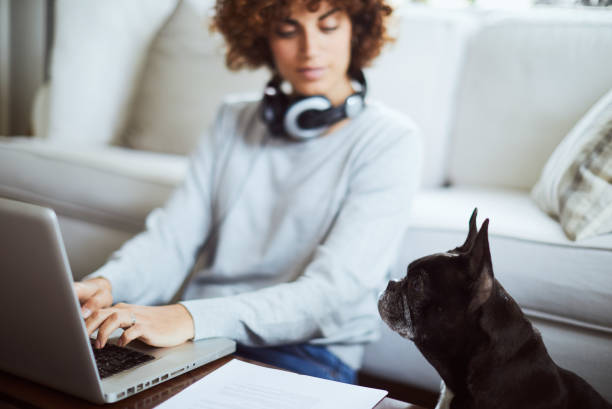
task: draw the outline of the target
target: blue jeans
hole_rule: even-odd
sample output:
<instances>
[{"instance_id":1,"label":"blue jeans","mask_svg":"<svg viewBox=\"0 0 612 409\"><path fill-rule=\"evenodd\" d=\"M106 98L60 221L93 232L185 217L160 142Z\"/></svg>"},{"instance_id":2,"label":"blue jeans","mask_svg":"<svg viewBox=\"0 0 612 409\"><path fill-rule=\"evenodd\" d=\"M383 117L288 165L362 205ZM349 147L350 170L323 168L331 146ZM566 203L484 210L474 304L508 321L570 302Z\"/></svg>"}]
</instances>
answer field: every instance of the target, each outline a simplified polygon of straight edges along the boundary
<instances>
[{"instance_id":1,"label":"blue jeans","mask_svg":"<svg viewBox=\"0 0 612 409\"><path fill-rule=\"evenodd\" d=\"M238 344L237 346L236 355L302 374L352 384L356 383L356 372L323 346L304 344L270 347L249 347Z\"/></svg>"}]
</instances>

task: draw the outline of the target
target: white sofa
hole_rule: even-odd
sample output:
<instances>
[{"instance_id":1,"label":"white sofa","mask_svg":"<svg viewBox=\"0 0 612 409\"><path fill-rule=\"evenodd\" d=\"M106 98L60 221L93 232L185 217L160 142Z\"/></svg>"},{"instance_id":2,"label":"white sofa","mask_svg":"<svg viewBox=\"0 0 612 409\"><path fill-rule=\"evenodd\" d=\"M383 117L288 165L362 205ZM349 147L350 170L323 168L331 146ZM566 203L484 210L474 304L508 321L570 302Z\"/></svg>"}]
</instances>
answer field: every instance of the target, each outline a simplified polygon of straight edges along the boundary
<instances>
[{"instance_id":1,"label":"white sofa","mask_svg":"<svg viewBox=\"0 0 612 409\"><path fill-rule=\"evenodd\" d=\"M612 401L612 233L573 243L565 237L558 223L538 209L529 194L551 152L588 108L612 86L612 15L609 11L541 8L519 11L433 10L426 7L404 6L398 10L397 43L386 50L373 67L366 72L371 97L377 98L413 117L425 134L426 157L421 190L415 197L410 228L392 276L401 277L409 260L455 247L464 240L471 209L479 207L479 222L491 218L490 237L495 274L539 329L554 360L584 377L608 399ZM116 0L101 3L58 0L50 85L42 90L36 104L34 125L38 135L33 138L3 138L0 143L0 196L50 205L57 211L75 278L79 278L99 266L124 241L142 229L146 213L161 205L185 174L186 156L129 149L120 143L146 62L147 49L176 5L176 0L127 2ZM389 331L381 322L382 339L366 349L363 373L433 391L438 387L439 377L410 342ZM184 64L201 64L207 77L207 103L215 103L230 90L260 91L267 74L263 71L229 74L223 68L223 55L214 45L203 55L181 60ZM121 35L98 38L108 22L87 19L98 7L113 7L113 26ZM197 16L204 15L208 1L188 0ZM213 115L208 109L202 114L208 122ZM172 69L172 58L161 66ZM97 48L95 41L111 43ZM117 61L104 61L112 55Z\"/></svg>"}]
</instances>

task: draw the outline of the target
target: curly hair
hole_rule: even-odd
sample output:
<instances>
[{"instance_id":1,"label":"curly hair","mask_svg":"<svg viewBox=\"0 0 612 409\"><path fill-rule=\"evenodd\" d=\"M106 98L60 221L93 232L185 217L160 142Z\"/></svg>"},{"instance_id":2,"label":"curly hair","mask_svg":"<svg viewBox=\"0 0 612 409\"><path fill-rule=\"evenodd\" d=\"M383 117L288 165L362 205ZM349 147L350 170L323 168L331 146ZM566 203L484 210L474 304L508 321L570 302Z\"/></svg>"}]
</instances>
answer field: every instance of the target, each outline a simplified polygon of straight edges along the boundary
<instances>
[{"instance_id":1,"label":"curly hair","mask_svg":"<svg viewBox=\"0 0 612 409\"><path fill-rule=\"evenodd\" d=\"M290 8L294 0L217 0L211 29L219 31L224 37L227 46L226 57L226 64L231 71L246 68L254 69L265 65L274 70L274 63L272 53L268 44L268 34L275 23L290 17ZM384 20L392 13L392 8L382 0L328 0L330 5L346 11L352 23L351 58L348 72L353 72L369 65L372 60L379 55L384 44L392 39L388 36ZM318 10L322 0L298 0L304 2L308 10L312 12Z\"/></svg>"}]
</instances>

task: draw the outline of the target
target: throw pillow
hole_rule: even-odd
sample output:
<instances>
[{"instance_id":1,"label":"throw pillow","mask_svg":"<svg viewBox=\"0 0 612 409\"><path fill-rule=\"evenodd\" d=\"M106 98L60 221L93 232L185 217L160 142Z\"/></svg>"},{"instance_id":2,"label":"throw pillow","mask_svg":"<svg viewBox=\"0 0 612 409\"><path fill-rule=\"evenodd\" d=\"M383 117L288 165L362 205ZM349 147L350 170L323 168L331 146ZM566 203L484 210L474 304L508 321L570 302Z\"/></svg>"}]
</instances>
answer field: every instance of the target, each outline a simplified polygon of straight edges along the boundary
<instances>
[{"instance_id":1,"label":"throw pillow","mask_svg":"<svg viewBox=\"0 0 612 409\"><path fill-rule=\"evenodd\" d=\"M612 232L612 90L609 90L587 113L568 134L552 154L542 172L540 179L532 190L532 197L544 211L560 220L562 227L568 238L576 240Z\"/></svg>"},{"instance_id":2,"label":"throw pillow","mask_svg":"<svg viewBox=\"0 0 612 409\"><path fill-rule=\"evenodd\" d=\"M124 135L124 145L136 149L177 154L187 154L194 148L201 133L209 128L224 96L233 92L262 92L269 74L264 70L236 73L230 72L225 66L225 57L221 35L209 33L209 16L214 3L210 0L181 0L174 12L160 31L152 44Z\"/></svg>"}]
</instances>

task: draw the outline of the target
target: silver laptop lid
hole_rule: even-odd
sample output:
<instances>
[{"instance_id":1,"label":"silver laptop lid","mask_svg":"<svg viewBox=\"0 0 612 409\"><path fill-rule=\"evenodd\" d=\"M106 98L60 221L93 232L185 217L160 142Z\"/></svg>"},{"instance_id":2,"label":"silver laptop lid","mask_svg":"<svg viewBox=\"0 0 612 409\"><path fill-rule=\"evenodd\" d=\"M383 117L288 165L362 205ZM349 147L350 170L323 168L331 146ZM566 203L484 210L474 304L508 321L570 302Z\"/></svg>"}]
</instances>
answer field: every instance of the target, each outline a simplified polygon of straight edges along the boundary
<instances>
[{"instance_id":1,"label":"silver laptop lid","mask_svg":"<svg viewBox=\"0 0 612 409\"><path fill-rule=\"evenodd\" d=\"M0 320L3 324L2 339L0 343L0 369L85 399L102 402L103 395L84 323L80 315L80 306L73 289L71 272L63 244L56 215L51 209L6 199L0 198L0 271L2 283L0 287Z\"/></svg>"}]
</instances>

